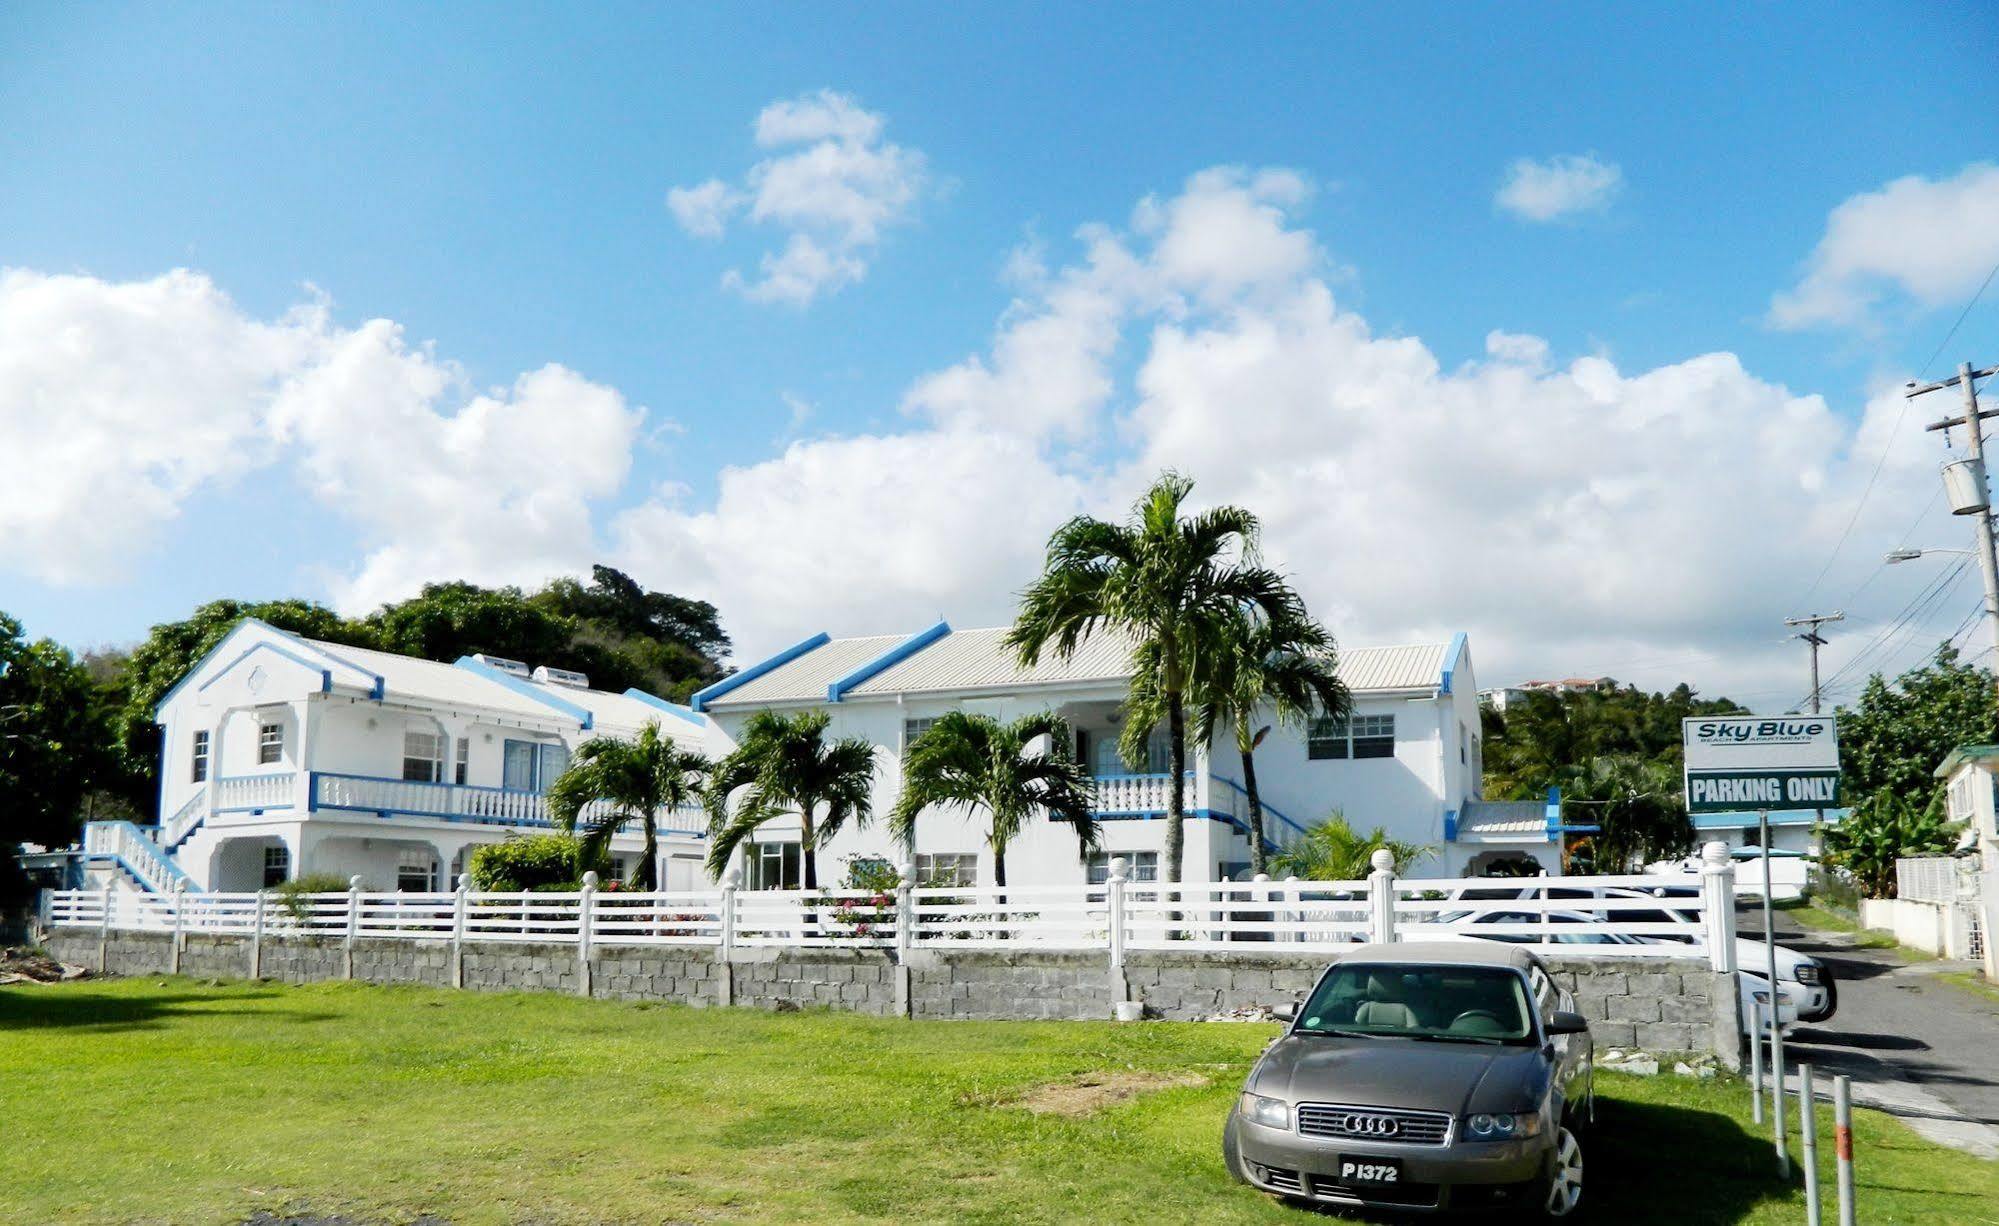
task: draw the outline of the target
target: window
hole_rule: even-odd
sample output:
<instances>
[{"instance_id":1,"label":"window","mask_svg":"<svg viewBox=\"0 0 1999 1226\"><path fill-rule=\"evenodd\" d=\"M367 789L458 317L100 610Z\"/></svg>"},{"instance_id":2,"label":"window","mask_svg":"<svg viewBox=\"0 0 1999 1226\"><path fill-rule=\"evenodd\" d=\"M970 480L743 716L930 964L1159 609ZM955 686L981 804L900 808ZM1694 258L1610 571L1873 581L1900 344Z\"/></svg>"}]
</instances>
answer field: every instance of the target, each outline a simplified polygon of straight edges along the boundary
<instances>
[{"instance_id":1,"label":"window","mask_svg":"<svg viewBox=\"0 0 1999 1226\"><path fill-rule=\"evenodd\" d=\"M1469 765L1469 738L1466 726L1461 720L1459 727L1460 737L1460 752L1461 764Z\"/></svg>"},{"instance_id":2,"label":"window","mask_svg":"<svg viewBox=\"0 0 1999 1226\"><path fill-rule=\"evenodd\" d=\"M745 856L746 868L745 888L752 890L799 889L802 881L800 844L796 842L764 842L751 844Z\"/></svg>"},{"instance_id":3,"label":"window","mask_svg":"<svg viewBox=\"0 0 1999 1226\"><path fill-rule=\"evenodd\" d=\"M922 718L906 718L903 722L903 744L905 748L914 743L916 739L929 730L937 722L933 716Z\"/></svg>"},{"instance_id":4,"label":"window","mask_svg":"<svg viewBox=\"0 0 1999 1226\"><path fill-rule=\"evenodd\" d=\"M1312 759L1383 758L1394 757L1394 715L1359 715L1345 722L1322 718L1313 720L1308 729L1308 757Z\"/></svg>"},{"instance_id":5,"label":"window","mask_svg":"<svg viewBox=\"0 0 1999 1226\"><path fill-rule=\"evenodd\" d=\"M434 732L411 729L405 731L402 770L402 779L406 781L436 782L440 780L443 749L443 736Z\"/></svg>"},{"instance_id":6,"label":"window","mask_svg":"<svg viewBox=\"0 0 1999 1226\"><path fill-rule=\"evenodd\" d=\"M266 847L263 852L262 887L271 888L284 884L289 878L290 862L288 846L281 845Z\"/></svg>"},{"instance_id":7,"label":"window","mask_svg":"<svg viewBox=\"0 0 1999 1226\"><path fill-rule=\"evenodd\" d=\"M191 782L202 783L209 777L210 733L204 730L194 732L193 737L191 763Z\"/></svg>"},{"instance_id":8,"label":"window","mask_svg":"<svg viewBox=\"0 0 1999 1226\"><path fill-rule=\"evenodd\" d=\"M1134 882L1155 882L1159 880L1158 871L1159 853L1155 851L1098 852L1090 857L1087 867L1087 882L1092 885L1100 885L1108 882L1110 861L1115 857L1127 860L1127 880Z\"/></svg>"},{"instance_id":9,"label":"window","mask_svg":"<svg viewBox=\"0 0 1999 1226\"><path fill-rule=\"evenodd\" d=\"M401 851L398 856L397 891L423 893L434 892L437 863L436 855L426 848L414 848Z\"/></svg>"},{"instance_id":10,"label":"window","mask_svg":"<svg viewBox=\"0 0 1999 1226\"><path fill-rule=\"evenodd\" d=\"M284 728L282 723L264 723L260 725L258 760L260 765L276 764L282 762L284 739Z\"/></svg>"},{"instance_id":11,"label":"window","mask_svg":"<svg viewBox=\"0 0 1999 1226\"><path fill-rule=\"evenodd\" d=\"M462 786L468 782L469 749L469 738L459 737L456 743L454 773L454 783Z\"/></svg>"},{"instance_id":12,"label":"window","mask_svg":"<svg viewBox=\"0 0 1999 1226\"><path fill-rule=\"evenodd\" d=\"M1170 770L1169 735L1165 726L1153 728L1148 737L1145 761L1141 767L1135 769L1122 758L1117 736L1097 739L1094 749L1093 773L1098 777L1112 777L1135 773L1154 774L1167 774Z\"/></svg>"},{"instance_id":13,"label":"window","mask_svg":"<svg viewBox=\"0 0 1999 1226\"><path fill-rule=\"evenodd\" d=\"M915 856L916 881L919 887L973 887L977 885L977 855L969 853L923 853Z\"/></svg>"},{"instance_id":14,"label":"window","mask_svg":"<svg viewBox=\"0 0 1999 1226\"><path fill-rule=\"evenodd\" d=\"M1531 1044L1535 1036L1531 1007L1522 978L1510 968L1364 962L1335 964L1320 981L1300 1013L1297 1029L1306 1033L1344 1031L1463 1042L1466 1038L1512 1044Z\"/></svg>"},{"instance_id":15,"label":"window","mask_svg":"<svg viewBox=\"0 0 1999 1226\"><path fill-rule=\"evenodd\" d=\"M542 792L568 767L569 751L561 744L509 740L504 743L503 786L512 790Z\"/></svg>"}]
</instances>

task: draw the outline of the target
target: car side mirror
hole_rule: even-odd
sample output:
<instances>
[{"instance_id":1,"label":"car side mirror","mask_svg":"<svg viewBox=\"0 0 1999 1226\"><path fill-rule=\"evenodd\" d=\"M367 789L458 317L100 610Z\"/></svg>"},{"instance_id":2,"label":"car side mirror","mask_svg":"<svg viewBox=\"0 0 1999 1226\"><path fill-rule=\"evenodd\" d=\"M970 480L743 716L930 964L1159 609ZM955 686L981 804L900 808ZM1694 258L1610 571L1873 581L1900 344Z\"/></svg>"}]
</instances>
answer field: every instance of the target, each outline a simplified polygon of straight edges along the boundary
<instances>
[{"instance_id":1,"label":"car side mirror","mask_svg":"<svg viewBox=\"0 0 1999 1226\"><path fill-rule=\"evenodd\" d=\"M1286 1002L1272 1007L1270 1011L1275 1020L1288 1024L1294 1023L1298 1015L1299 1005L1295 1002Z\"/></svg>"},{"instance_id":2,"label":"car side mirror","mask_svg":"<svg viewBox=\"0 0 1999 1226\"><path fill-rule=\"evenodd\" d=\"M1547 1035L1551 1037L1576 1034L1586 1034L1589 1030L1588 1020L1582 1014L1566 1011L1556 1011L1544 1028Z\"/></svg>"}]
</instances>

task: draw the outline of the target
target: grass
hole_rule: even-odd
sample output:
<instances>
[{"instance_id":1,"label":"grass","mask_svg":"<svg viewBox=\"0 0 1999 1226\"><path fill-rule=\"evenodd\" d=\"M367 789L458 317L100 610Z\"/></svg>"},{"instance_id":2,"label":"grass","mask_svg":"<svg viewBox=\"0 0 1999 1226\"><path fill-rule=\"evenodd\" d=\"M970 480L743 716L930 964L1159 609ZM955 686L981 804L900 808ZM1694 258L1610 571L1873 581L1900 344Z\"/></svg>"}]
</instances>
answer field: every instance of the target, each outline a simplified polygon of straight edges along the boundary
<instances>
[{"instance_id":1,"label":"grass","mask_svg":"<svg viewBox=\"0 0 1999 1226\"><path fill-rule=\"evenodd\" d=\"M330 983L299 987L147 978L0 990L0 1119L8 1124L0 1222L234 1222L255 1211L307 1208L399 1223L429 1212L459 1223L617 1221L1324 1221L1229 1184L1218 1159L1218 1128L1247 1069L1274 1029L1244 1024L920 1023L819 1012L784 1014ZM1753 1133L1741 1082L1602 1076L1603 1120L1590 1142L1591 1193L1598 1221L1794 1223L1803 1219L1800 1194L1773 1177L1767 1141ZM1862 1217L1872 1223L1992 1220L1999 1197L1999 1166L1931 1146L1888 1117L1862 1112L1857 1123ZM1078 1118L1033 1114L1009 1105L1031 1089L1089 1073L1200 1074L1197 1084L1159 1090ZM1830 1118L1821 1128L1830 1189Z\"/></svg>"},{"instance_id":2,"label":"grass","mask_svg":"<svg viewBox=\"0 0 1999 1226\"><path fill-rule=\"evenodd\" d=\"M1987 981L1980 972L1941 972L1935 977L1959 989L1995 1002L1999 1002L1999 986Z\"/></svg>"},{"instance_id":3,"label":"grass","mask_svg":"<svg viewBox=\"0 0 1999 1226\"><path fill-rule=\"evenodd\" d=\"M1816 931L1841 933L1856 936L1853 946L1861 948L1900 948L1892 935L1862 928L1855 918L1810 902L1794 902L1777 904L1777 909L1783 911L1801 926ZM1921 951L1910 950L1909 953L1921 956Z\"/></svg>"}]
</instances>

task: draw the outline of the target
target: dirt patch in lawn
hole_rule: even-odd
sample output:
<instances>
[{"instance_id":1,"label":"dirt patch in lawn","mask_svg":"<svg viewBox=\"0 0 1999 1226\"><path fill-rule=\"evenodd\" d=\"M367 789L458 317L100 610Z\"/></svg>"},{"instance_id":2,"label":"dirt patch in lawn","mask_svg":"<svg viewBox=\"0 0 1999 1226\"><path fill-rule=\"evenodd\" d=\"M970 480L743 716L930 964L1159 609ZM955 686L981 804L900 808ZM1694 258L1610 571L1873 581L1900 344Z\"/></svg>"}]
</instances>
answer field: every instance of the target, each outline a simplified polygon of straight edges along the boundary
<instances>
[{"instance_id":1,"label":"dirt patch in lawn","mask_svg":"<svg viewBox=\"0 0 1999 1226\"><path fill-rule=\"evenodd\" d=\"M51 983L84 977L88 973L84 967L59 963L34 950L20 947L8 947L0 950L0 985L24 983Z\"/></svg>"},{"instance_id":2,"label":"dirt patch in lawn","mask_svg":"<svg viewBox=\"0 0 1999 1226\"><path fill-rule=\"evenodd\" d=\"M1189 1072L1176 1073L1130 1070L1083 1073L1063 1081L1037 1087L1008 1104L1033 1113L1073 1117L1086 1115L1101 1109L1131 1100L1143 1094L1168 1089L1206 1085L1208 1078L1201 1074Z\"/></svg>"}]
</instances>

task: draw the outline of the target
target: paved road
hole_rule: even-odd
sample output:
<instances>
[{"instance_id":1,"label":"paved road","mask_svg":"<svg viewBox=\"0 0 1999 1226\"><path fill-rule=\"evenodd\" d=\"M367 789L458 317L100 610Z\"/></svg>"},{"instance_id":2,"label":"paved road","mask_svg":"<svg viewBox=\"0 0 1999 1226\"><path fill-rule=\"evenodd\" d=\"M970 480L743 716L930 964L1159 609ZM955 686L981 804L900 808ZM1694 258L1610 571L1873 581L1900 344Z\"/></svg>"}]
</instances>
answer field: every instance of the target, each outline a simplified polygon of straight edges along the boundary
<instances>
[{"instance_id":1,"label":"paved road","mask_svg":"<svg viewBox=\"0 0 1999 1226\"><path fill-rule=\"evenodd\" d=\"M1854 1079L1857 1098L1899 1114L1931 1138L1999 1159L1999 1002L1936 979L1938 970L1973 969L1965 963L1905 962L1890 950L1855 948L1845 935L1807 931L1781 911L1775 915L1778 942L1822 958L1831 967L1838 983L1839 1006L1833 1018L1816 1026L1799 1026L1787 1040L1787 1062L1810 1061L1821 1074L1845 1073ZM1743 936L1761 936L1761 909L1745 905L1738 919Z\"/></svg>"}]
</instances>

